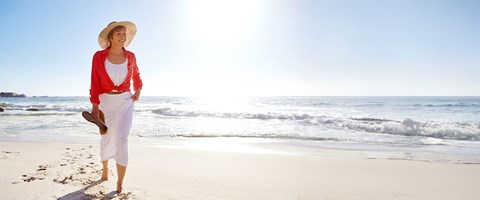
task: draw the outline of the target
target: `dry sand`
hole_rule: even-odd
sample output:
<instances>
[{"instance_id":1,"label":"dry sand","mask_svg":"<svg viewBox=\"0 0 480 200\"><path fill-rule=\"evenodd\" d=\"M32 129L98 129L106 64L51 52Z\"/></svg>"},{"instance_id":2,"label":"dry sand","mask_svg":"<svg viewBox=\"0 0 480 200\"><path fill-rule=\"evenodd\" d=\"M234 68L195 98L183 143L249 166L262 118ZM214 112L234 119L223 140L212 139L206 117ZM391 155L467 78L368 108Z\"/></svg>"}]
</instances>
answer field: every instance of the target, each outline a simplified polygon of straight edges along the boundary
<instances>
[{"instance_id":1,"label":"dry sand","mask_svg":"<svg viewBox=\"0 0 480 200\"><path fill-rule=\"evenodd\" d=\"M305 200L310 199L396 199L475 200L480 196L480 164L457 164L399 160L340 158L312 156L272 154L258 154L170 148L136 145L130 145L130 161L125 180L123 194L115 193L116 173L113 161L110 161L110 174L109 181L100 182L101 167L98 152L98 145L82 144L57 144L0 142L0 199L186 199L270 199L274 200L289 199Z\"/></svg>"}]
</instances>

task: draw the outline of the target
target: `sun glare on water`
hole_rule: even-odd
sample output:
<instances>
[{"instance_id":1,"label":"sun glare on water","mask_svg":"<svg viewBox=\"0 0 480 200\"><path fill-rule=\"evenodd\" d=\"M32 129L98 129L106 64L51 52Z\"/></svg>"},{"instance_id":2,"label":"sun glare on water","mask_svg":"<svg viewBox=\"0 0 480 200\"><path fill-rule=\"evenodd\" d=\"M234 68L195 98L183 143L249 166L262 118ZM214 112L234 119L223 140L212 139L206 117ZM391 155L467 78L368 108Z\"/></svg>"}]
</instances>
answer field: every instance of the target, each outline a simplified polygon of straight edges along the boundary
<instances>
[{"instance_id":1,"label":"sun glare on water","mask_svg":"<svg viewBox=\"0 0 480 200\"><path fill-rule=\"evenodd\" d=\"M226 96L202 96L204 97L199 97L199 103L203 109L205 109L209 111L222 112L243 112L248 111L251 109L251 105L249 105L249 101L248 98L244 97Z\"/></svg>"}]
</instances>

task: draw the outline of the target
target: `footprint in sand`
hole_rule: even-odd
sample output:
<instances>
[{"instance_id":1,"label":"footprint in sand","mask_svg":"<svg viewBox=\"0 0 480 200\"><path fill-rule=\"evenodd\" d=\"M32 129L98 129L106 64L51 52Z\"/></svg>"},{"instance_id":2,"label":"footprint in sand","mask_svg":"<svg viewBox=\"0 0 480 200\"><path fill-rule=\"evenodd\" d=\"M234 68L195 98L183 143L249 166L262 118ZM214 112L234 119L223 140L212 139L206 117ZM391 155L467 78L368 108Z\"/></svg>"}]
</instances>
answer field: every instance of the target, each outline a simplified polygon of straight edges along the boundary
<instances>
[{"instance_id":1,"label":"footprint in sand","mask_svg":"<svg viewBox=\"0 0 480 200\"><path fill-rule=\"evenodd\" d=\"M37 170L37 172L42 171L46 171L47 170L47 166L45 165L40 165Z\"/></svg>"},{"instance_id":2,"label":"footprint in sand","mask_svg":"<svg viewBox=\"0 0 480 200\"><path fill-rule=\"evenodd\" d=\"M101 175L102 171L100 163L91 162L95 156L91 153L93 146L89 145L91 146L79 148L68 148L64 155L63 161L58 163L65 168L58 172L54 179L54 182L61 184L83 185L84 186L93 180L98 180ZM109 173L113 176L113 172Z\"/></svg>"},{"instance_id":3,"label":"footprint in sand","mask_svg":"<svg viewBox=\"0 0 480 200\"><path fill-rule=\"evenodd\" d=\"M71 176L67 176L62 179L63 178L55 178L53 181L57 183L64 184L65 184L69 183L73 181L73 175L69 175Z\"/></svg>"},{"instance_id":4,"label":"footprint in sand","mask_svg":"<svg viewBox=\"0 0 480 200\"><path fill-rule=\"evenodd\" d=\"M23 174L22 177L23 182L31 182L37 180L43 180L48 176L47 169L51 166L47 165L39 165L34 175L28 176L30 175Z\"/></svg>"},{"instance_id":5,"label":"footprint in sand","mask_svg":"<svg viewBox=\"0 0 480 200\"><path fill-rule=\"evenodd\" d=\"M25 174L21 175L21 181L12 182L12 184L18 184L47 179L52 180L54 183L66 185L72 185L78 187L83 187L58 199L137 199L135 195L131 192L125 192L118 194L104 184L99 179L102 173L101 162L95 162L95 158L93 152L93 146L90 146L82 148L66 148L62 159L52 163L39 165L32 174ZM111 169L109 169L109 176L113 177L115 172ZM8 153L2 151L2 155Z\"/></svg>"},{"instance_id":6,"label":"footprint in sand","mask_svg":"<svg viewBox=\"0 0 480 200\"><path fill-rule=\"evenodd\" d=\"M21 181L12 182L12 184L24 183L29 182L46 179L47 177L57 183L63 184L85 185L91 180L97 180L101 175L101 169L100 164L96 164L90 160L84 159L86 154L88 159L93 159L93 154L91 154L92 147L91 145L86 148L79 148L77 149L69 147L65 148L65 153L62 154L63 158L55 163L39 165L34 173L28 174L23 174L21 177ZM5 154L10 154L14 152L2 151L2 155ZM51 167L56 166L58 167Z\"/></svg>"},{"instance_id":7,"label":"footprint in sand","mask_svg":"<svg viewBox=\"0 0 480 200\"><path fill-rule=\"evenodd\" d=\"M20 154L20 152L6 151L1 151L0 154L0 159L6 159L12 156L16 156Z\"/></svg>"}]
</instances>

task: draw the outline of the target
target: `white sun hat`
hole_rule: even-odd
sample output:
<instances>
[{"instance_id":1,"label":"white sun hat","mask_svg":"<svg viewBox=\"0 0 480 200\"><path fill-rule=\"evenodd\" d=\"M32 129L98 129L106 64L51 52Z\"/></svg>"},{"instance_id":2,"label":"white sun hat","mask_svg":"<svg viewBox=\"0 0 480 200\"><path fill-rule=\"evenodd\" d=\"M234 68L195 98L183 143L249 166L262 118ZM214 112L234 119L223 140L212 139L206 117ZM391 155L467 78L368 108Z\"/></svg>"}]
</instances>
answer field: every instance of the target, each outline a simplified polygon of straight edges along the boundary
<instances>
[{"instance_id":1,"label":"white sun hat","mask_svg":"<svg viewBox=\"0 0 480 200\"><path fill-rule=\"evenodd\" d=\"M126 40L123 47L127 47L130 43L134 37L136 33L136 25L133 23L129 21L124 21L118 22L114 21L110 23L109 22L108 26L103 29L100 33L98 38L98 42L101 48L104 49L110 46L110 42L108 38L108 35L110 31L114 28L118 26L124 26L126 29Z\"/></svg>"}]
</instances>

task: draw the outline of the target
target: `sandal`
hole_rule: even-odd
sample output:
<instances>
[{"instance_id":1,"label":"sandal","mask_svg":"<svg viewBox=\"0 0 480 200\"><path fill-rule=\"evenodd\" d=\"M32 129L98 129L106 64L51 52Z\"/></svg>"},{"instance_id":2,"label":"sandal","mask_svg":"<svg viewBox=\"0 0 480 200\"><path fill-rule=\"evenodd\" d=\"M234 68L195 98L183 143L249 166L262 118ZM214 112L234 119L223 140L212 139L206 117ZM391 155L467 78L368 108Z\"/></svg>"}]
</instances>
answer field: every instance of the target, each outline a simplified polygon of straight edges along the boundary
<instances>
[{"instance_id":1,"label":"sandal","mask_svg":"<svg viewBox=\"0 0 480 200\"><path fill-rule=\"evenodd\" d=\"M103 135L107 133L108 128L105 124L104 121L105 123L104 115L102 111L99 111L99 115L100 119L99 119L89 112L83 110L82 115L88 122L94 123L97 127L98 126L100 130L100 134Z\"/></svg>"}]
</instances>

